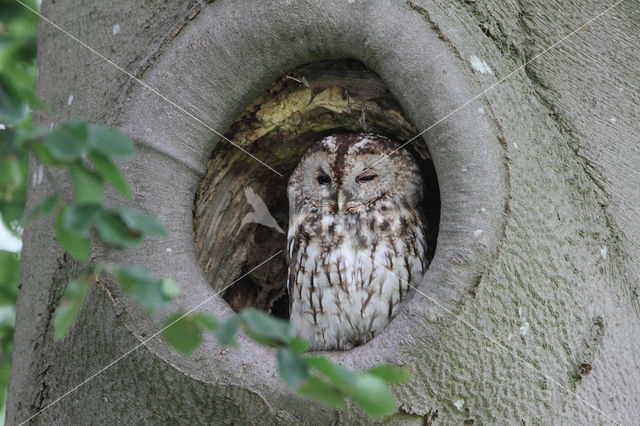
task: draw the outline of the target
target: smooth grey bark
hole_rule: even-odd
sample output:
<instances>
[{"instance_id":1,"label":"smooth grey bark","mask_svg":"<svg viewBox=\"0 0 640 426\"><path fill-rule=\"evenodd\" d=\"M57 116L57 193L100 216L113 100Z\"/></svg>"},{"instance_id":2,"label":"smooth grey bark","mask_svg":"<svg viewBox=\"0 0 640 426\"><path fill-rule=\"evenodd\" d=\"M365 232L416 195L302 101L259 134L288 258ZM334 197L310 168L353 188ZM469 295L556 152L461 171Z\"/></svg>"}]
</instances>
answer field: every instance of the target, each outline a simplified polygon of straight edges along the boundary
<instances>
[{"instance_id":1,"label":"smooth grey bark","mask_svg":"<svg viewBox=\"0 0 640 426\"><path fill-rule=\"evenodd\" d=\"M436 256L420 290L460 317L454 317L428 299L415 295L382 336L349 353L331 354L334 359L356 369L385 361L408 366L413 380L393 389L401 410L387 422L420 424L437 409L441 423L502 423L640 424L640 348L638 293L640 270L640 151L639 140L640 72L640 7L628 0L538 58L540 53L613 3L584 1L514 2L314 2L220 0L211 4L188 2L130 4L60 0L42 5L43 14L221 132L266 87L286 69L313 60L348 56L358 58L381 75L417 128L424 129L483 90L489 90L425 134L439 178L442 200L442 220ZM75 116L120 127L137 140L139 156L123 166L136 191L135 205L160 214L172 233L170 242L151 242L133 253L95 253L119 260L143 264L160 274L170 274L187 290L172 309L190 307L212 294L194 254L190 205L208 156L218 140L215 134L45 23L40 27L37 93L52 109L35 115L39 125L57 124ZM272 354L242 338L240 351L225 352L209 339L193 358L185 359L154 339L33 419L41 423L144 423L168 421L198 423L368 423L356 407L339 412L296 398L280 384ZM162 318L149 319L105 277L95 288L71 335L61 342L52 341L51 314L65 282L79 272L77 264L64 257L52 238L50 222L42 221L26 229L13 365L6 419L12 424L26 419L159 330ZM28 188L30 205L52 190L70 193L65 177L54 172L39 185ZM216 297L206 309L223 316L230 309ZM583 363L592 369L583 377L578 374Z\"/></svg>"}]
</instances>

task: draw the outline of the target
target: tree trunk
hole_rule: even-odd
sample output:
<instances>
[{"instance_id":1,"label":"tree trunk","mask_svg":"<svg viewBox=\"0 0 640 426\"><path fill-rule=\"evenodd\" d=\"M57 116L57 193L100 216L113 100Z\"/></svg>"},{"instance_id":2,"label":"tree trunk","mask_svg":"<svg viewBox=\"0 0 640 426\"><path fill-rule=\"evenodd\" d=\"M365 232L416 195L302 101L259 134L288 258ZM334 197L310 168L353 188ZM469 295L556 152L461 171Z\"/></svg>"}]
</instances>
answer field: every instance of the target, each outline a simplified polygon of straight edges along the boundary
<instances>
[{"instance_id":1,"label":"tree trunk","mask_svg":"<svg viewBox=\"0 0 640 426\"><path fill-rule=\"evenodd\" d=\"M273 353L242 337L239 350L223 350L211 337L190 359L179 355L156 338L141 345L174 309L186 310L211 297L201 309L224 317L232 309L213 289L233 281L237 271L206 275L198 260L193 233L193 201L219 137L261 93L288 70L313 61L355 58L379 75L414 127L425 132L417 142L426 146L433 159L441 196L440 227L433 261L418 290L381 336L349 352L328 354L333 359L357 370L382 362L408 366L412 381L392 388L400 411L384 421L397 424L503 424L507 423L640 424L640 297L640 119L640 23L637 2L624 1L569 37L565 37L611 5L613 1L481 2L301 1L278 0L257 2L241 0L151 2L59 0L42 4L42 14L141 80L144 86L44 21L39 26L37 94L51 109L35 114L35 123L46 127L77 117L118 127L137 140L137 158L122 164L137 196L132 204L159 215L173 235L169 241L150 241L139 249L120 254L98 249L93 255L146 267L160 275L171 275L184 289L180 299L158 317L149 318L105 276L93 290L70 335L60 342L52 341L52 314L65 283L79 273L79 265L63 255L54 241L51 223L43 219L26 228L7 419L14 425L41 411L31 422L46 424L161 423L370 423L354 405L340 412L294 397L279 380ZM53 170L40 184L29 187L28 206L54 190L70 196L67 178ZM252 209L238 201L229 214L241 218ZM258 158L269 158L258 142L244 146Z\"/></svg>"}]
</instances>

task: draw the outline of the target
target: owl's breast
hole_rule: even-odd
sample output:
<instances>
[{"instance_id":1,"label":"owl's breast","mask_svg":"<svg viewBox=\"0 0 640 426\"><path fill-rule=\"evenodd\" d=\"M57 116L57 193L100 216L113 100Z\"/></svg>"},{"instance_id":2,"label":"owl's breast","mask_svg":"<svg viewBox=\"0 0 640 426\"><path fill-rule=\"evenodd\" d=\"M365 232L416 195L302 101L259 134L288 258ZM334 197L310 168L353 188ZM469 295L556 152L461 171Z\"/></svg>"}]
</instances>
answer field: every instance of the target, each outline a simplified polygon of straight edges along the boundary
<instances>
[{"instance_id":1,"label":"owl's breast","mask_svg":"<svg viewBox=\"0 0 640 426\"><path fill-rule=\"evenodd\" d=\"M289 284L291 303L291 322L300 335L310 341L315 349L345 348L345 343L358 344L371 338L385 327L395 315L402 300L407 297L410 287L422 275L425 265L424 235L417 215L404 217L405 213L396 217L367 212L357 214L325 214L314 217L298 218L292 221L289 234Z\"/></svg>"}]
</instances>

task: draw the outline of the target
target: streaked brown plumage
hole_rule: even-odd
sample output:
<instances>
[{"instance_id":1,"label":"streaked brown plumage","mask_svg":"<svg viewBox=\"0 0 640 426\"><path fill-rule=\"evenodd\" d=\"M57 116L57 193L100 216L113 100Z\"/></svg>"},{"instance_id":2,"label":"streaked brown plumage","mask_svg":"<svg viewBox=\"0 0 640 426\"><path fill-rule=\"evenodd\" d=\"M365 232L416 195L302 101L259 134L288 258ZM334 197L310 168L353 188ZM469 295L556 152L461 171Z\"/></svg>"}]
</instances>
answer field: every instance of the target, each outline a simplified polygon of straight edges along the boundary
<instances>
[{"instance_id":1,"label":"streaked brown plumage","mask_svg":"<svg viewBox=\"0 0 640 426\"><path fill-rule=\"evenodd\" d=\"M422 196L422 181L420 171L410 154L389 139L380 135L351 133L326 137L309 148L289 180L288 192L290 208L287 254L291 322L299 335L309 341L316 350L347 349L366 342L380 332L397 313L400 305L410 292L410 287L420 279L427 266L425 234L419 206Z\"/></svg>"}]
</instances>

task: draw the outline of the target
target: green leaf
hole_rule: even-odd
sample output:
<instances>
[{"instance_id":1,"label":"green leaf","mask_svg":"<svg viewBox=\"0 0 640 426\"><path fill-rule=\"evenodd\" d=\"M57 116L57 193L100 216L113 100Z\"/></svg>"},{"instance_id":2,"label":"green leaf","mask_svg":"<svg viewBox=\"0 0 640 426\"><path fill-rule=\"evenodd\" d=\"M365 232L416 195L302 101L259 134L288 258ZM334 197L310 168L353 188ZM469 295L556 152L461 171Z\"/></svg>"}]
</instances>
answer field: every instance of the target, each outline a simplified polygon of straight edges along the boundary
<instances>
[{"instance_id":1,"label":"green leaf","mask_svg":"<svg viewBox=\"0 0 640 426\"><path fill-rule=\"evenodd\" d=\"M43 110L49 110L48 105L41 101L35 94L33 90L33 86L32 86L22 91L23 98L32 109Z\"/></svg>"},{"instance_id":2,"label":"green leaf","mask_svg":"<svg viewBox=\"0 0 640 426\"><path fill-rule=\"evenodd\" d=\"M128 293L142 306L151 313L167 305L173 299L163 291L163 281L166 284L165 280L156 280L146 269L135 266L133 267L119 267L114 270L114 274L120 283L123 289Z\"/></svg>"},{"instance_id":3,"label":"green leaf","mask_svg":"<svg viewBox=\"0 0 640 426\"><path fill-rule=\"evenodd\" d=\"M24 217L22 221L23 226L27 224L40 215L48 215L53 211L59 200L59 198L56 194L52 194L38 202Z\"/></svg>"},{"instance_id":4,"label":"green leaf","mask_svg":"<svg viewBox=\"0 0 640 426\"><path fill-rule=\"evenodd\" d=\"M8 387L9 378L11 362L11 358L9 356L5 356L0 359L0 411L4 411L4 405L6 400ZM11 328L4 333L8 337L13 335L13 328ZM10 353L11 348L7 348L7 350L2 352Z\"/></svg>"},{"instance_id":5,"label":"green leaf","mask_svg":"<svg viewBox=\"0 0 640 426\"><path fill-rule=\"evenodd\" d=\"M330 381L344 389L350 389L357 385L357 375L349 370L333 363L324 357L307 357L306 359L309 365L325 375Z\"/></svg>"},{"instance_id":6,"label":"green leaf","mask_svg":"<svg viewBox=\"0 0 640 426\"><path fill-rule=\"evenodd\" d=\"M9 201L0 197L0 221L10 233L17 237L21 236L24 227L21 222L24 211L24 199L20 197Z\"/></svg>"},{"instance_id":7,"label":"green leaf","mask_svg":"<svg viewBox=\"0 0 640 426\"><path fill-rule=\"evenodd\" d=\"M113 272L117 279L123 284L128 285L133 282L139 282L156 281L153 277L150 272L143 268L136 266L132 267L116 267Z\"/></svg>"},{"instance_id":8,"label":"green leaf","mask_svg":"<svg viewBox=\"0 0 640 426\"><path fill-rule=\"evenodd\" d=\"M408 381L410 377L410 374L408 370L404 368L391 367L383 365L373 368L368 371L368 375L369 374L376 376L388 383L403 383Z\"/></svg>"},{"instance_id":9,"label":"green leaf","mask_svg":"<svg viewBox=\"0 0 640 426\"><path fill-rule=\"evenodd\" d=\"M195 314L190 315L192 319L201 329L209 331L214 331L218 326L218 321L212 316L208 314L204 313L199 313Z\"/></svg>"},{"instance_id":10,"label":"green leaf","mask_svg":"<svg viewBox=\"0 0 640 426\"><path fill-rule=\"evenodd\" d=\"M98 173L105 179L120 193L132 199L133 194L126 180L120 171L108 157L96 152L90 152L89 157Z\"/></svg>"},{"instance_id":11,"label":"green leaf","mask_svg":"<svg viewBox=\"0 0 640 426\"><path fill-rule=\"evenodd\" d=\"M0 194L3 195L7 188L14 189L24 184L25 177L23 174L20 159L16 153L11 152L13 147L14 146L4 146L0 145L0 184L4 190ZM7 132L1 130L0 132Z\"/></svg>"},{"instance_id":12,"label":"green leaf","mask_svg":"<svg viewBox=\"0 0 640 426\"><path fill-rule=\"evenodd\" d=\"M69 167L69 171L71 176L75 198L78 203L91 203L102 204L104 189L103 181L102 177L84 166L81 161L73 162Z\"/></svg>"},{"instance_id":13,"label":"green leaf","mask_svg":"<svg viewBox=\"0 0 640 426\"><path fill-rule=\"evenodd\" d=\"M106 244L120 248L128 246L136 246L142 243L143 239L143 234L139 231L128 227L119 214L113 212L102 210L98 215L95 222L96 230L101 240Z\"/></svg>"},{"instance_id":14,"label":"green leaf","mask_svg":"<svg viewBox=\"0 0 640 426\"><path fill-rule=\"evenodd\" d=\"M10 124L21 122L26 116L27 110L27 106L17 87L12 82L8 75L0 70L0 122Z\"/></svg>"},{"instance_id":15,"label":"green leaf","mask_svg":"<svg viewBox=\"0 0 640 426\"><path fill-rule=\"evenodd\" d=\"M22 127L17 129L16 130L16 143L21 149L25 147L23 146L28 143L33 143L34 147L36 145L43 146L41 139L50 132L48 129L41 127Z\"/></svg>"},{"instance_id":16,"label":"green leaf","mask_svg":"<svg viewBox=\"0 0 640 426\"><path fill-rule=\"evenodd\" d=\"M124 207L119 207L117 210L122 221L131 229L137 231L143 234L151 234L163 237L168 237L168 234L161 222L157 217L147 215L136 209Z\"/></svg>"},{"instance_id":17,"label":"green leaf","mask_svg":"<svg viewBox=\"0 0 640 426\"><path fill-rule=\"evenodd\" d=\"M286 343L286 338L293 337L293 330L290 324L286 321L271 316L261 311L253 309L246 309L239 314L244 322L246 332L255 340L260 344L275 346Z\"/></svg>"},{"instance_id":18,"label":"green leaf","mask_svg":"<svg viewBox=\"0 0 640 426\"><path fill-rule=\"evenodd\" d=\"M102 210L102 206L99 204L76 204L66 207L62 216L62 224L65 229L72 231L76 234L86 237L87 236L97 214Z\"/></svg>"},{"instance_id":19,"label":"green leaf","mask_svg":"<svg viewBox=\"0 0 640 426\"><path fill-rule=\"evenodd\" d=\"M309 378L308 365L303 357L287 347L280 347L277 352L277 356L280 375L284 382L294 389L298 389Z\"/></svg>"},{"instance_id":20,"label":"green leaf","mask_svg":"<svg viewBox=\"0 0 640 426\"><path fill-rule=\"evenodd\" d=\"M345 395L336 387L323 381L316 377L311 376L296 392L302 396L316 399L327 405L338 408L343 408L346 406L345 401Z\"/></svg>"},{"instance_id":21,"label":"green leaf","mask_svg":"<svg viewBox=\"0 0 640 426\"><path fill-rule=\"evenodd\" d=\"M0 130L0 214L2 221L7 229L15 233L14 221L20 221L24 213L24 208L26 197L26 182L28 167L28 152L21 149L17 141L17 132L10 128L8 129Z\"/></svg>"},{"instance_id":22,"label":"green leaf","mask_svg":"<svg viewBox=\"0 0 640 426\"><path fill-rule=\"evenodd\" d=\"M234 314L229 317L218 326L214 333L220 343L225 346L237 346L236 337L240 328L241 322L241 318L239 314Z\"/></svg>"},{"instance_id":23,"label":"green leaf","mask_svg":"<svg viewBox=\"0 0 640 426\"><path fill-rule=\"evenodd\" d=\"M45 144L54 159L64 162L72 162L80 159L83 154L87 153L89 148L87 123L78 120L74 120L56 128L45 137Z\"/></svg>"},{"instance_id":24,"label":"green leaf","mask_svg":"<svg viewBox=\"0 0 640 426\"><path fill-rule=\"evenodd\" d=\"M49 147L42 143L34 143L32 146L33 151L35 152L42 162L48 165L55 165L60 163L51 153Z\"/></svg>"},{"instance_id":25,"label":"green leaf","mask_svg":"<svg viewBox=\"0 0 640 426\"><path fill-rule=\"evenodd\" d=\"M164 340L176 349L184 354L189 355L199 346L202 341L202 331L192 319L187 316L180 318L183 314L182 313L178 313L171 316L165 323L165 327L162 332L162 336Z\"/></svg>"},{"instance_id":26,"label":"green leaf","mask_svg":"<svg viewBox=\"0 0 640 426\"><path fill-rule=\"evenodd\" d=\"M299 354L301 354L305 352L309 349L310 345L305 341L299 338L295 337L288 337L284 339L286 346L287 344L290 348L290 349Z\"/></svg>"},{"instance_id":27,"label":"green leaf","mask_svg":"<svg viewBox=\"0 0 640 426\"><path fill-rule=\"evenodd\" d=\"M184 354L189 355L199 346L202 341L202 332L214 330L217 326L216 320L208 314L201 313L185 315L181 313L176 313L165 322L165 326L162 332L163 338L172 346Z\"/></svg>"},{"instance_id":28,"label":"green leaf","mask_svg":"<svg viewBox=\"0 0 640 426\"><path fill-rule=\"evenodd\" d=\"M108 127L97 125L90 125L89 132L89 142L93 150L98 152L107 156L132 156L135 152L133 144L128 136L118 131Z\"/></svg>"},{"instance_id":29,"label":"green leaf","mask_svg":"<svg viewBox=\"0 0 640 426\"><path fill-rule=\"evenodd\" d=\"M0 130L0 154L2 154L2 157L7 157L11 155L16 155L19 148L17 133L19 133L13 127L6 127Z\"/></svg>"},{"instance_id":30,"label":"green leaf","mask_svg":"<svg viewBox=\"0 0 640 426\"><path fill-rule=\"evenodd\" d=\"M381 417L390 414L396 410L394 401L383 379L376 375L372 374L357 374L345 368L332 363L328 359L321 357L306 357L308 364L326 376L328 380L369 414L375 417Z\"/></svg>"},{"instance_id":31,"label":"green leaf","mask_svg":"<svg viewBox=\"0 0 640 426\"><path fill-rule=\"evenodd\" d=\"M55 312L53 319L54 331L54 338L57 340L61 339L66 335L73 324L77 316L81 309L89 289L89 284L74 280L69 282L62 295L61 301Z\"/></svg>"},{"instance_id":32,"label":"green leaf","mask_svg":"<svg viewBox=\"0 0 640 426\"><path fill-rule=\"evenodd\" d=\"M66 208L62 208L58 214L55 223L56 238L64 250L76 259L84 261L88 260L90 253L90 243L88 238L77 234L71 230L67 229L63 226L62 218Z\"/></svg>"},{"instance_id":33,"label":"green leaf","mask_svg":"<svg viewBox=\"0 0 640 426\"><path fill-rule=\"evenodd\" d=\"M351 399L370 415L374 417L382 417L390 414L396 411L395 403L383 380L376 376L367 374L358 376L355 388L345 392Z\"/></svg>"},{"instance_id":34,"label":"green leaf","mask_svg":"<svg viewBox=\"0 0 640 426\"><path fill-rule=\"evenodd\" d=\"M161 290L165 296L171 299L177 296L180 292L180 288L176 284L171 278L165 278L161 280Z\"/></svg>"},{"instance_id":35,"label":"green leaf","mask_svg":"<svg viewBox=\"0 0 640 426\"><path fill-rule=\"evenodd\" d=\"M0 195L0 211L1 221L4 225L6 229L16 236L21 236L21 228L24 228L21 222L24 211L24 198L20 197L13 198L11 201L4 199Z\"/></svg>"},{"instance_id":36,"label":"green leaf","mask_svg":"<svg viewBox=\"0 0 640 426\"><path fill-rule=\"evenodd\" d=\"M20 258L20 254L17 253L0 250L0 305L15 305L17 297L19 274Z\"/></svg>"},{"instance_id":37,"label":"green leaf","mask_svg":"<svg viewBox=\"0 0 640 426\"><path fill-rule=\"evenodd\" d=\"M106 243L117 247L134 246L139 245L143 240L145 234L154 234L162 236L167 236L166 231L159 220L155 217L143 214L136 209L121 207L114 211L102 211L97 219L96 228L101 239Z\"/></svg>"},{"instance_id":38,"label":"green leaf","mask_svg":"<svg viewBox=\"0 0 640 426\"><path fill-rule=\"evenodd\" d=\"M93 262L86 265L83 270L81 274L82 277L86 277L86 280L92 280L96 279L99 274L105 269L105 265L98 262Z\"/></svg>"}]
</instances>

